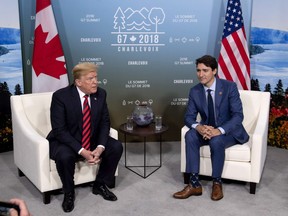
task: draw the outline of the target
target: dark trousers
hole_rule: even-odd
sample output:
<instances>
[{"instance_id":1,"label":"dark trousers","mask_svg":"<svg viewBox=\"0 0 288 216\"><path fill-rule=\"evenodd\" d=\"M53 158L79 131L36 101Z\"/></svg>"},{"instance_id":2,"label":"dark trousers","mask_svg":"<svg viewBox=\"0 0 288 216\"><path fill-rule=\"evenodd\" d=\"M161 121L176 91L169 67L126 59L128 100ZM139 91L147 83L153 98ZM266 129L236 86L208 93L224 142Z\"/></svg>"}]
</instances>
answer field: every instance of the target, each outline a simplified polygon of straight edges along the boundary
<instances>
[{"instance_id":1,"label":"dark trousers","mask_svg":"<svg viewBox=\"0 0 288 216\"><path fill-rule=\"evenodd\" d=\"M74 191L74 181L75 163L81 159L81 156L73 151L71 148L66 145L60 145L55 146L54 153L55 151L55 157L53 158L55 161L57 170L63 185L63 189L64 193L66 193ZM113 138L109 137L107 143L105 147L105 151L101 155L101 161L97 176L95 181L106 184L108 186L112 184L114 178L118 163L121 157L123 151L123 147L121 142Z\"/></svg>"},{"instance_id":2,"label":"dark trousers","mask_svg":"<svg viewBox=\"0 0 288 216\"><path fill-rule=\"evenodd\" d=\"M222 135L216 136L208 140L204 140L200 134L194 129L190 129L185 135L186 147L186 173L199 173L200 161L200 147L204 145L209 145L211 154L212 172L212 177L214 178L221 177L223 169L225 158L225 149L238 143L232 136L228 135Z\"/></svg>"}]
</instances>

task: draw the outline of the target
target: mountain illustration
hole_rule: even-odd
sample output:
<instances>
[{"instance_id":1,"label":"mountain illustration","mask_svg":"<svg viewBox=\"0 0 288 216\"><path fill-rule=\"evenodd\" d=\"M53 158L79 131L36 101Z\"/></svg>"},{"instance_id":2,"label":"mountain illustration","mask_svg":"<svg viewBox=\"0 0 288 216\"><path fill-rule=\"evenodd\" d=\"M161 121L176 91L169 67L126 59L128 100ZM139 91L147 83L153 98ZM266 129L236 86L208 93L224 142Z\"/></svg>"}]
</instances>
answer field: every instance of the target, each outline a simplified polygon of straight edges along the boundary
<instances>
[{"instance_id":1,"label":"mountain illustration","mask_svg":"<svg viewBox=\"0 0 288 216\"><path fill-rule=\"evenodd\" d=\"M13 44L20 43L20 31L19 29L11 28L6 28L0 27L0 45L7 44Z\"/></svg>"},{"instance_id":2,"label":"mountain illustration","mask_svg":"<svg viewBox=\"0 0 288 216\"><path fill-rule=\"evenodd\" d=\"M126 18L126 22L127 30L132 31L148 31L150 30L149 25L150 27L150 22L148 18L147 19L149 12L146 8L142 8L139 12L139 10L134 10L134 11L130 8L128 8L124 13Z\"/></svg>"},{"instance_id":3,"label":"mountain illustration","mask_svg":"<svg viewBox=\"0 0 288 216\"><path fill-rule=\"evenodd\" d=\"M142 8L139 12L145 17L147 18L149 13L149 10L145 8Z\"/></svg>"},{"instance_id":4,"label":"mountain illustration","mask_svg":"<svg viewBox=\"0 0 288 216\"><path fill-rule=\"evenodd\" d=\"M0 56L8 53L10 51L8 49L0 45Z\"/></svg>"},{"instance_id":5,"label":"mountain illustration","mask_svg":"<svg viewBox=\"0 0 288 216\"><path fill-rule=\"evenodd\" d=\"M253 35L250 40L252 44L275 44L288 43L288 32L286 31L277 30L273 29L263 28L256 27L252 27L251 30L251 35Z\"/></svg>"},{"instance_id":6,"label":"mountain illustration","mask_svg":"<svg viewBox=\"0 0 288 216\"><path fill-rule=\"evenodd\" d=\"M148 9L144 7L145 8L141 8L141 10L133 10L130 8L126 9L124 13L127 19L133 19L131 18L135 19L133 18L142 17L139 19L146 19L148 15L149 11Z\"/></svg>"}]
</instances>

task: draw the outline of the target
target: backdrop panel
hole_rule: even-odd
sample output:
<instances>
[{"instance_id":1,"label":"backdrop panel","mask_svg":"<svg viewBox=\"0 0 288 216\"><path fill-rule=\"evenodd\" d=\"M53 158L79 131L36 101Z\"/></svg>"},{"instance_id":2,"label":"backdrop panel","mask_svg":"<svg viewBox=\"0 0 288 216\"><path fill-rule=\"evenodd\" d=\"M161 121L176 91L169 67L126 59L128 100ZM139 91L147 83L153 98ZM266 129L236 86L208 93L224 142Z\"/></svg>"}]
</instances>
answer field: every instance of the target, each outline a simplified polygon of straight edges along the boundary
<instances>
[{"instance_id":1,"label":"backdrop panel","mask_svg":"<svg viewBox=\"0 0 288 216\"><path fill-rule=\"evenodd\" d=\"M223 27L223 23L227 1L219 0L169 0L104 0L85 0L81 1L71 0L52 1L56 21L66 59L68 71L71 71L72 67L79 62L87 61L96 63L100 66L99 77L99 85L108 91L108 103L111 115L112 125L117 128L125 121L127 115L132 112L136 104L145 103L151 105L155 114L163 115L163 122L169 126L170 132L164 136L169 140L180 140L180 129L183 124L183 117L186 106L189 89L198 82L195 71L194 60L207 53L218 57ZM25 78L26 86L25 92L31 92L31 69L30 60L32 55L35 8L35 0L27 0L24 5L20 0L20 13L22 17L23 41L26 74ZM251 1L241 1L246 25L250 27ZM248 37L250 29L246 29Z\"/></svg>"}]
</instances>

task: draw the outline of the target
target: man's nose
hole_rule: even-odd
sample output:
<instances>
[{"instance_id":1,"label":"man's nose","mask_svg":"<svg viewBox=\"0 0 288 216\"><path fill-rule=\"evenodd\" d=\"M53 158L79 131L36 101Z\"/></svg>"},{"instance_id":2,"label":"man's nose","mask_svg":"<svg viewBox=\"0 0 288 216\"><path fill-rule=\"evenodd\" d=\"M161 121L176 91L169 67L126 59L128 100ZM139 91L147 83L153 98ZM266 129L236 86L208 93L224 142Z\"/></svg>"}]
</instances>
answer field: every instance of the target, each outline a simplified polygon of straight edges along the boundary
<instances>
[{"instance_id":1,"label":"man's nose","mask_svg":"<svg viewBox=\"0 0 288 216\"><path fill-rule=\"evenodd\" d=\"M199 77L201 77L205 74L201 71L199 71L198 74Z\"/></svg>"}]
</instances>

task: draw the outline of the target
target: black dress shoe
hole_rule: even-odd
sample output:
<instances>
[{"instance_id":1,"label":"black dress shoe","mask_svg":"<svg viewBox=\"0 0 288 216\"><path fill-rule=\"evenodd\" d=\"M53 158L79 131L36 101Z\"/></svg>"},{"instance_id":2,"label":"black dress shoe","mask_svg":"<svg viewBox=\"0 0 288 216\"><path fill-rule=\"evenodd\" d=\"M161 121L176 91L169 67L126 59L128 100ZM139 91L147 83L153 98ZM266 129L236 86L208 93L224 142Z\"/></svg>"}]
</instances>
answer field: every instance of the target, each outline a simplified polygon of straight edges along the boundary
<instances>
[{"instance_id":1,"label":"black dress shoe","mask_svg":"<svg viewBox=\"0 0 288 216\"><path fill-rule=\"evenodd\" d=\"M105 184L94 184L93 186L92 193L96 195L100 194L105 200L114 201L118 200L117 199L117 197L110 191L109 190L106 186Z\"/></svg>"},{"instance_id":2,"label":"black dress shoe","mask_svg":"<svg viewBox=\"0 0 288 216\"><path fill-rule=\"evenodd\" d=\"M66 212L71 212L74 208L75 193L74 192L70 192L68 193L64 193L64 199L62 205L63 211Z\"/></svg>"}]
</instances>

